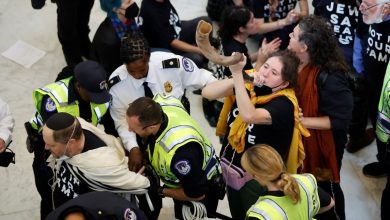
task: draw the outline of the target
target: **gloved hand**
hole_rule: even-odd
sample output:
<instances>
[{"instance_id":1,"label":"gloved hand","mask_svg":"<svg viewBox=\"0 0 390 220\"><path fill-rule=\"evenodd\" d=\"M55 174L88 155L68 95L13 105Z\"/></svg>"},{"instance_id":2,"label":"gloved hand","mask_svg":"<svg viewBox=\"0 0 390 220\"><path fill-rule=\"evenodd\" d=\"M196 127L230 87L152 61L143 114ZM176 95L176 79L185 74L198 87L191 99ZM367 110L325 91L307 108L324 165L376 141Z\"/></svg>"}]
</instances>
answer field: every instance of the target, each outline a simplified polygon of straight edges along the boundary
<instances>
[{"instance_id":1,"label":"gloved hand","mask_svg":"<svg viewBox=\"0 0 390 220\"><path fill-rule=\"evenodd\" d=\"M160 186L160 178L157 173L156 173L151 165L145 165L145 169L144 172L145 176L149 179L150 183L150 189L153 190L157 190Z\"/></svg>"},{"instance_id":2,"label":"gloved hand","mask_svg":"<svg viewBox=\"0 0 390 220\"><path fill-rule=\"evenodd\" d=\"M31 2L33 9L37 9L38 10L42 8L43 8L44 4L45 6L45 1L47 0L31 0Z\"/></svg>"},{"instance_id":3,"label":"gloved hand","mask_svg":"<svg viewBox=\"0 0 390 220\"><path fill-rule=\"evenodd\" d=\"M26 140L26 147L29 153L33 153L34 151L34 147L32 143L31 142L29 137L27 137Z\"/></svg>"}]
</instances>

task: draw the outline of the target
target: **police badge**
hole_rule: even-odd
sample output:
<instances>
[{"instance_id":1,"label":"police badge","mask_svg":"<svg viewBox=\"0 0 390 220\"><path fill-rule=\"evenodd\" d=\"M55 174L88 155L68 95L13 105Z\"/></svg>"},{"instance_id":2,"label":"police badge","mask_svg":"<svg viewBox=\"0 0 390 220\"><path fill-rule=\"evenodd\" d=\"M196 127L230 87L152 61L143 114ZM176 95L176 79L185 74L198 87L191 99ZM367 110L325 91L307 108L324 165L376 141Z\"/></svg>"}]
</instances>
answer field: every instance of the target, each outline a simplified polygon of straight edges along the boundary
<instances>
[{"instance_id":1,"label":"police badge","mask_svg":"<svg viewBox=\"0 0 390 220\"><path fill-rule=\"evenodd\" d=\"M166 93L171 93L173 88L171 83L169 81L165 81L167 82L164 82L164 89Z\"/></svg>"}]
</instances>

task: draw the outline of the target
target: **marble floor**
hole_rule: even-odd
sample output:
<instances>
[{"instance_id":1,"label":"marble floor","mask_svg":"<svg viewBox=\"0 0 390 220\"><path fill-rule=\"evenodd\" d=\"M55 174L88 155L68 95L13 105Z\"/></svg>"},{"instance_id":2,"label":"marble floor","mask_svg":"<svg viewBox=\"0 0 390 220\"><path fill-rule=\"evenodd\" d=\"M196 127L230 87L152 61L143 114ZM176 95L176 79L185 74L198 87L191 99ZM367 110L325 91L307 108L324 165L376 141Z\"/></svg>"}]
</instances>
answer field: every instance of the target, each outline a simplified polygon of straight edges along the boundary
<instances>
[{"instance_id":1,"label":"marble floor","mask_svg":"<svg viewBox=\"0 0 390 220\"><path fill-rule=\"evenodd\" d=\"M7 168L0 167L0 220L39 219L39 197L34 184L34 180L31 166L32 162L32 155L28 153L25 147L26 134L24 130L23 123L31 118L34 112L32 96L32 90L52 82L65 63L61 48L56 35L56 6L47 0L45 8L38 10L33 10L29 0L0 0L0 52L5 51L19 40L23 41L46 52L45 56L28 69L0 55L0 97L8 102L16 122L11 147L16 154L16 164L12 164ZM345 153L341 175L342 181L341 183L345 194L347 220L379 219L380 196L385 183L385 178L374 179L364 176L361 171L362 165L375 160L376 148L372 143L370 146L354 154ZM205 7L207 0L171 0L183 20L206 14ZM209 126L203 116L201 108L201 98L189 93L193 115L209 135L215 146L219 149L219 143L214 134L214 129ZM100 8L99 1L96 1L91 16L91 38L105 15ZM173 219L172 201L165 199L160 219ZM218 209L220 213L230 215L226 199L219 204Z\"/></svg>"}]
</instances>

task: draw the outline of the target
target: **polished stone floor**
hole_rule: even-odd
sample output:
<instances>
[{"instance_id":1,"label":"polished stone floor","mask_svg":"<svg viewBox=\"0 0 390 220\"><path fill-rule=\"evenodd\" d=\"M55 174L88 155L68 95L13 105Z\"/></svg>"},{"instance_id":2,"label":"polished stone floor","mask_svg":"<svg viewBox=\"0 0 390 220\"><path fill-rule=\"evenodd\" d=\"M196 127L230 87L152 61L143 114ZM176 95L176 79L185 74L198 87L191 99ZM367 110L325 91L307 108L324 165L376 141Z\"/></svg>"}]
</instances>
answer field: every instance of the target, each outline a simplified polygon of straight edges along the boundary
<instances>
[{"instance_id":1,"label":"polished stone floor","mask_svg":"<svg viewBox=\"0 0 390 220\"><path fill-rule=\"evenodd\" d=\"M35 220L39 219L39 197L35 188L33 175L31 166L32 162L32 155L28 153L25 147L26 134L23 127L23 123L31 118L34 112L32 96L32 90L53 81L58 73L65 64L61 48L56 35L56 6L48 0L44 8L37 11L32 9L29 0L0 0L0 52L3 52L20 40L46 52L45 56L28 69L0 55L0 97L9 103L11 109L16 122L13 137L12 148L16 154L16 164L12 164L7 168L0 167L0 220L13 220L30 219ZM372 143L370 146L354 154L345 153L341 177L341 182L345 195L347 220L365 220L379 219L380 196L385 183L385 178L376 179L365 177L360 170L364 164L375 160L376 148ZM205 7L207 0L171 0L182 19L186 19L205 14ZM201 108L201 101L199 96L195 96L189 93L193 115L209 135L215 146L219 149L219 143L214 134L214 130L208 125L203 116ZM91 38L105 15L101 10L97 0L91 15ZM172 202L166 198L160 219L173 219ZM229 215L229 209L226 201L222 201L218 208L219 212Z\"/></svg>"}]
</instances>

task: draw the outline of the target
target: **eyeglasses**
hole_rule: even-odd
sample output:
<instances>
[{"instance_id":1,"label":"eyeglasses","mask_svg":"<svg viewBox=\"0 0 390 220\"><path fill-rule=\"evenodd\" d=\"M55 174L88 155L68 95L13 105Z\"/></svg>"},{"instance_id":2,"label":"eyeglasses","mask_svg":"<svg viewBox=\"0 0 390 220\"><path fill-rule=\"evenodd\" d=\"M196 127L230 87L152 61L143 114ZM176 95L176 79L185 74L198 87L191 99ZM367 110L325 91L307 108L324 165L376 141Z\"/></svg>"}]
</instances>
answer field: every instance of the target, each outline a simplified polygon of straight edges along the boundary
<instances>
[{"instance_id":1,"label":"eyeglasses","mask_svg":"<svg viewBox=\"0 0 390 220\"><path fill-rule=\"evenodd\" d=\"M370 6L366 6L366 3L362 2L361 3L359 7L361 7L361 11L364 12L379 5L385 4L382 2L383 3L378 3Z\"/></svg>"}]
</instances>

